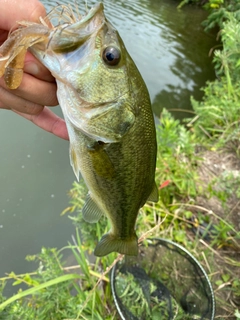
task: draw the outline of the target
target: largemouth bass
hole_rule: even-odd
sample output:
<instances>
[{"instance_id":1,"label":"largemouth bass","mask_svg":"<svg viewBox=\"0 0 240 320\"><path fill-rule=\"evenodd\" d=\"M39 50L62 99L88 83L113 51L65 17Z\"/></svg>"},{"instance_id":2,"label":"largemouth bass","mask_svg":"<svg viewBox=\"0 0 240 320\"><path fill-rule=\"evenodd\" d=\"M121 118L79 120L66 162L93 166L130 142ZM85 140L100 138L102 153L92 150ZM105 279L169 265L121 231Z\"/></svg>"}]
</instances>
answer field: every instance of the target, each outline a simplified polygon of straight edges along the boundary
<instances>
[{"instance_id":1,"label":"largemouth bass","mask_svg":"<svg viewBox=\"0 0 240 320\"><path fill-rule=\"evenodd\" d=\"M112 252L116 252L128 255L138 255L138 246L135 225L140 208L148 201L158 201L158 194L154 179L155 175L156 155L156 135L154 122L148 90L136 66L127 51L118 33L104 15L103 3L98 3L83 16L76 18L66 7L62 7L61 20L55 27L43 20L38 24L22 22L21 28L13 32L0 49L0 73L5 73L5 80L10 89L20 85L25 52L28 48L51 72L56 79L58 99L67 125L70 141L70 160L76 177L82 176L89 190L82 212L85 220L91 223L98 221L102 215L106 215L111 224L111 230L105 234L97 245L94 252L98 256L103 256ZM48 18L57 16L52 11Z\"/></svg>"}]
</instances>

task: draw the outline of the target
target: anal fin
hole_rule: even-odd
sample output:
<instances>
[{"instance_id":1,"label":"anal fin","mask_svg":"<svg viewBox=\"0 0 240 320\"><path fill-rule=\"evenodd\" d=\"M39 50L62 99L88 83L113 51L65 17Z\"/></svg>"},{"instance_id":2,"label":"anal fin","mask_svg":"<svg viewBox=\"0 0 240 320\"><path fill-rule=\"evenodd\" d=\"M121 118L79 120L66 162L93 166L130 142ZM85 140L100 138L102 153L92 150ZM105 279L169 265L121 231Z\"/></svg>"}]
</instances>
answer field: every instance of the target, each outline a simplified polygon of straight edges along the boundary
<instances>
[{"instance_id":1,"label":"anal fin","mask_svg":"<svg viewBox=\"0 0 240 320\"><path fill-rule=\"evenodd\" d=\"M102 210L101 210L93 199L92 199L90 194L88 192L85 203L83 207L82 212L84 220L90 223L95 223L100 219L103 214Z\"/></svg>"},{"instance_id":2,"label":"anal fin","mask_svg":"<svg viewBox=\"0 0 240 320\"><path fill-rule=\"evenodd\" d=\"M97 245L94 251L94 255L99 257L107 255L112 252L117 252L121 254L138 256L138 245L137 236L134 234L131 238L127 239L122 239L118 237L116 237L112 234L110 233L106 233L101 239Z\"/></svg>"},{"instance_id":3,"label":"anal fin","mask_svg":"<svg viewBox=\"0 0 240 320\"><path fill-rule=\"evenodd\" d=\"M158 202L159 196L157 187L155 182L154 182L152 191L151 192L147 200L147 201L154 202Z\"/></svg>"}]
</instances>

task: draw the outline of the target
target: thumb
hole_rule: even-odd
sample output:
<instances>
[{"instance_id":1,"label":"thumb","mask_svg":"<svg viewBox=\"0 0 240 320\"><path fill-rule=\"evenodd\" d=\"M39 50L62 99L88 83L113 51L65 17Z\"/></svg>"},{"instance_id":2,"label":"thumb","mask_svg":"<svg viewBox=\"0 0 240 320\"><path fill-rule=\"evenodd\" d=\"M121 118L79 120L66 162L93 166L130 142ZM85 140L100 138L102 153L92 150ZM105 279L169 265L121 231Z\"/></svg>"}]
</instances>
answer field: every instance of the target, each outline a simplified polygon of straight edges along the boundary
<instances>
[{"instance_id":1,"label":"thumb","mask_svg":"<svg viewBox=\"0 0 240 320\"><path fill-rule=\"evenodd\" d=\"M39 22L39 16L44 17L46 16L46 12L44 7L42 3L37 0L25 1L27 0L3 0L2 2L1 0L0 21L0 29L5 30L9 30L16 26L18 21L25 20L31 21L34 22Z\"/></svg>"},{"instance_id":2,"label":"thumb","mask_svg":"<svg viewBox=\"0 0 240 320\"><path fill-rule=\"evenodd\" d=\"M41 80L49 82L55 82L55 78L51 75L50 71L39 61L30 53L28 51L25 58L24 67L24 72L25 72Z\"/></svg>"}]
</instances>

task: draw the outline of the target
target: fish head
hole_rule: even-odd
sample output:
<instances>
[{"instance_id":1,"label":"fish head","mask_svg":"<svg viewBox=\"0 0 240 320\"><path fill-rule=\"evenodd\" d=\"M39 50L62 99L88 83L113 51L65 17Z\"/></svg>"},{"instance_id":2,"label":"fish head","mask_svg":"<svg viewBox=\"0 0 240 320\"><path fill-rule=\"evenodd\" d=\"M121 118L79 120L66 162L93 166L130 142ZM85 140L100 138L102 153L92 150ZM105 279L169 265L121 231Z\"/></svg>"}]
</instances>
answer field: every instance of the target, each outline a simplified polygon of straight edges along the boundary
<instances>
[{"instance_id":1,"label":"fish head","mask_svg":"<svg viewBox=\"0 0 240 320\"><path fill-rule=\"evenodd\" d=\"M89 38L79 49L80 58L76 66L73 56L68 60L69 64L74 63L75 70L71 64L72 71L69 75L68 80L86 102L92 105L99 105L114 102L129 91L129 80L127 72L126 50L123 43L120 38L118 33L106 19L98 30L92 34Z\"/></svg>"},{"instance_id":2,"label":"fish head","mask_svg":"<svg viewBox=\"0 0 240 320\"><path fill-rule=\"evenodd\" d=\"M74 128L83 132L94 140L98 140L108 143L119 141L126 133L134 123L135 117L131 101L132 97L130 67L133 63L117 31L105 17L103 4L100 3L95 6L83 17L75 23L67 25L52 32L48 45L43 54L37 47L33 47L33 53L38 56L49 69L55 77L58 83L58 98L64 114L67 123Z\"/></svg>"}]
</instances>

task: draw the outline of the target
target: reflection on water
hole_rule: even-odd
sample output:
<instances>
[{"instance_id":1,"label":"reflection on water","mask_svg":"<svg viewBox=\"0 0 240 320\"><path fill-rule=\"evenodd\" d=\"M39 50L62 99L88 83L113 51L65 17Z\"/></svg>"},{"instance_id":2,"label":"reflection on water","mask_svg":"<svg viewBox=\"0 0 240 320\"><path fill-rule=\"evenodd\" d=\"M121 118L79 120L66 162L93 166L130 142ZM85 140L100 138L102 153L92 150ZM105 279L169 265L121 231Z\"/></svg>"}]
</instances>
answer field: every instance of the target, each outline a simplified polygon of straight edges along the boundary
<instances>
[{"instance_id":1,"label":"reflection on water","mask_svg":"<svg viewBox=\"0 0 240 320\"><path fill-rule=\"evenodd\" d=\"M70 221L65 217L60 219L59 214L68 204L67 192L70 188L74 177L69 163L68 152L68 143L57 138L45 132L11 112L1 111L0 124L0 143L1 147L0 168L0 254L1 258L0 271L0 276L13 270L17 273L29 271L30 266L23 260L26 255L38 252L42 246L60 247L65 245L74 231ZM117 0L104 0L107 16L119 31L130 53L137 65L149 89L155 114L159 115L162 107L190 109L189 96L193 95L198 99L201 95L200 89L207 79L212 79L214 75L208 53L215 41L213 36L204 33L200 25L206 14L202 10L192 7L186 7L180 11L176 10L177 2L173 0L133 0L129 1ZM49 1L48 11L57 1ZM95 1L88 1L88 6L92 5Z\"/></svg>"}]
</instances>

